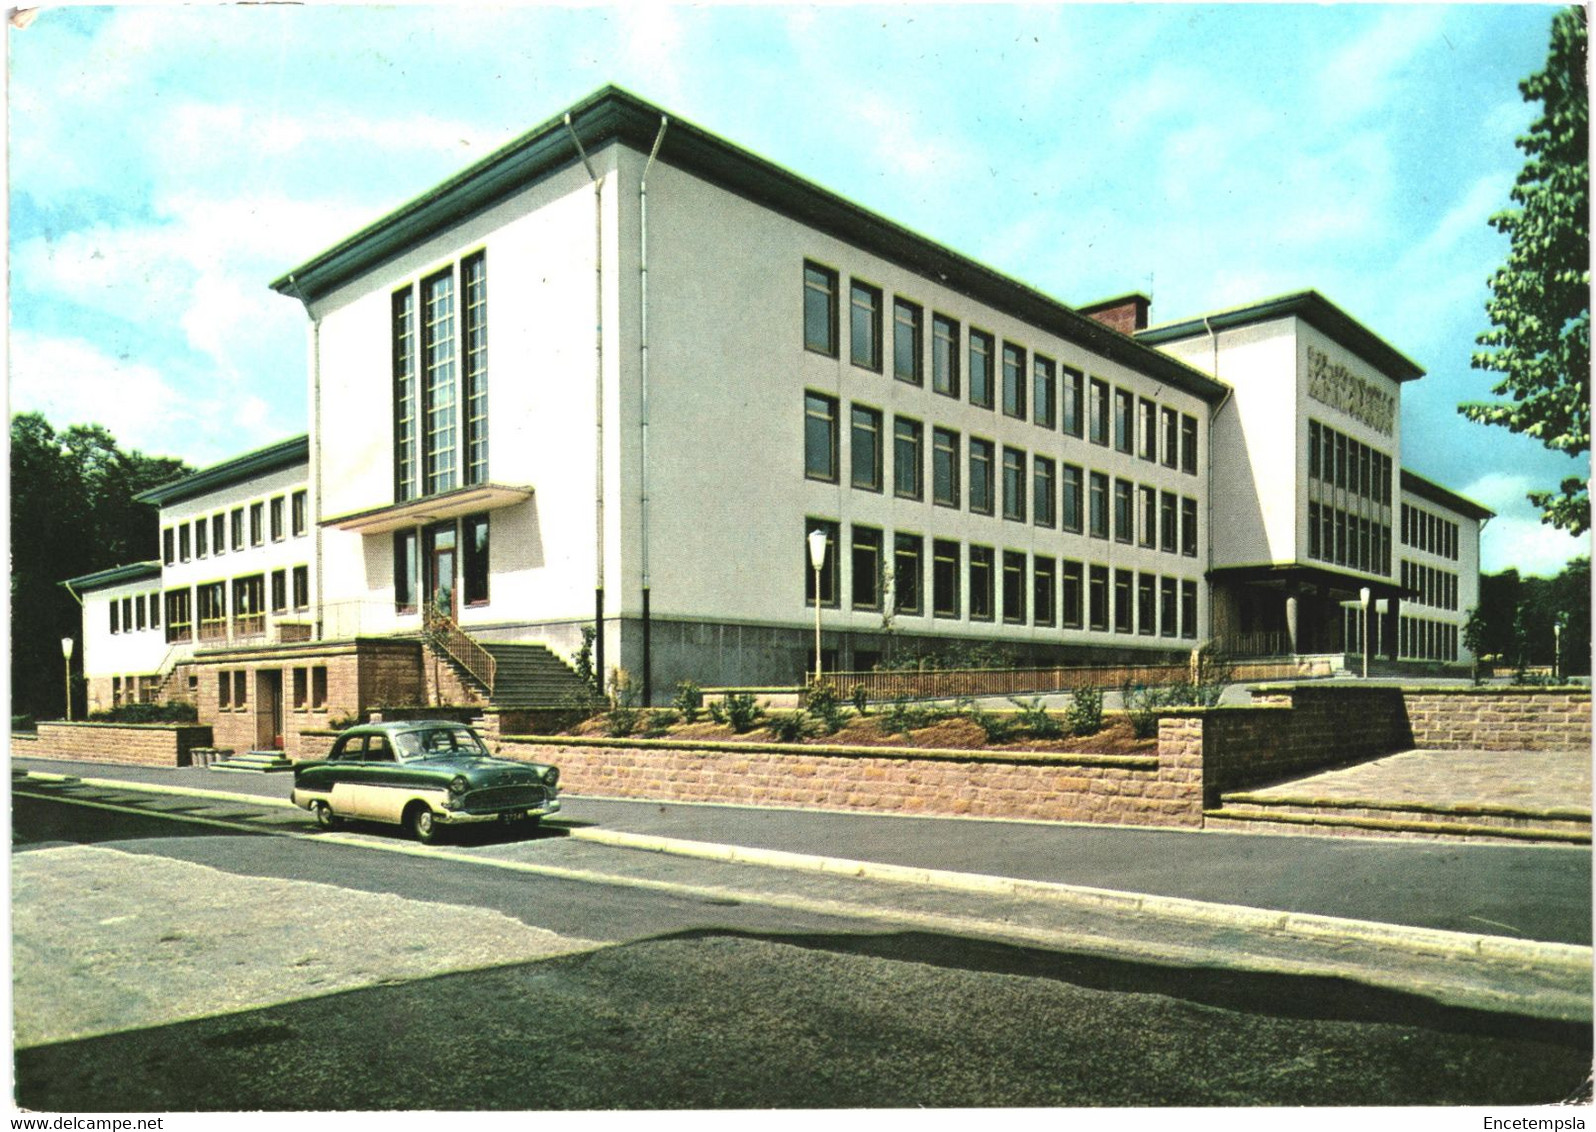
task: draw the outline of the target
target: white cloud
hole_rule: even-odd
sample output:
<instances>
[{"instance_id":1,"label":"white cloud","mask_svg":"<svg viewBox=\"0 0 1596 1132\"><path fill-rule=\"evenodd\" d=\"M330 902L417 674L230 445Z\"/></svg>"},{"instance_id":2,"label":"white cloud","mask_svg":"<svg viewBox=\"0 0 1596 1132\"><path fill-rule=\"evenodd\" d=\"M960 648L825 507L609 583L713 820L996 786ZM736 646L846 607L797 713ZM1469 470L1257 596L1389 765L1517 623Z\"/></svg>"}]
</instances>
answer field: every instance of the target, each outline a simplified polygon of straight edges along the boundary
<instances>
[{"instance_id":1,"label":"white cloud","mask_svg":"<svg viewBox=\"0 0 1596 1132\"><path fill-rule=\"evenodd\" d=\"M1406 67L1413 58L1442 39L1442 26L1448 15L1446 6L1421 4L1388 9L1361 35L1328 60L1319 73L1319 107L1330 121L1344 120L1372 111L1386 114L1394 103L1393 90L1398 86Z\"/></svg>"},{"instance_id":2,"label":"white cloud","mask_svg":"<svg viewBox=\"0 0 1596 1132\"><path fill-rule=\"evenodd\" d=\"M1572 558L1592 553L1590 536L1575 537L1540 521L1539 515L1526 498L1527 492L1547 487L1527 476L1505 472L1492 472L1480 477L1462 489L1459 494L1476 501L1498 513L1487 524L1481 536L1482 573L1495 573L1514 567L1524 576L1551 576L1557 574Z\"/></svg>"}]
</instances>

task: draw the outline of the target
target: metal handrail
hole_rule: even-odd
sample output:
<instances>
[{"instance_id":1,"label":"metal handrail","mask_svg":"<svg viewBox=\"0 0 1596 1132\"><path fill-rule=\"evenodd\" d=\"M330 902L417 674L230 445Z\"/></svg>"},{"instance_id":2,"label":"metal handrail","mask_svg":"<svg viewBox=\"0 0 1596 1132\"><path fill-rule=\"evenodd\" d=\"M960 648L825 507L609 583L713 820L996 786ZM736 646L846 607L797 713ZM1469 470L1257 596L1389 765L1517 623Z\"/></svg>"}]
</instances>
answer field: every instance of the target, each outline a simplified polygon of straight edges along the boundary
<instances>
[{"instance_id":1,"label":"metal handrail","mask_svg":"<svg viewBox=\"0 0 1596 1132\"><path fill-rule=\"evenodd\" d=\"M496 659L458 625L443 607L429 602L424 611L424 628L428 642L447 655L484 686L491 697L494 689L496 672Z\"/></svg>"}]
</instances>

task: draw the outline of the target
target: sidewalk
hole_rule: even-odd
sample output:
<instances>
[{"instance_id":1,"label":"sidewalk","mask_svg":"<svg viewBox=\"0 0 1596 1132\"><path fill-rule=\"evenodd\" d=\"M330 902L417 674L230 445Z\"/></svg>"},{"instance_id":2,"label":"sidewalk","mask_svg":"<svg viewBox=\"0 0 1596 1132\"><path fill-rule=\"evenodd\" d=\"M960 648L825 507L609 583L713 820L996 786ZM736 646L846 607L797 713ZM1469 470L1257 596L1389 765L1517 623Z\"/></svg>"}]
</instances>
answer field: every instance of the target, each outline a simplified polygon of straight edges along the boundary
<instances>
[{"instance_id":1,"label":"sidewalk","mask_svg":"<svg viewBox=\"0 0 1596 1132\"><path fill-rule=\"evenodd\" d=\"M1325 838L1028 822L903 816L621 800L565 795L563 812L547 826L577 836L622 835L637 846L656 847L660 839L1063 884L1255 908L1583 946L1592 943L1591 854L1587 848ZM46 761L16 756L15 770L286 802L291 783L288 775L223 774L200 768L154 768Z\"/></svg>"}]
</instances>

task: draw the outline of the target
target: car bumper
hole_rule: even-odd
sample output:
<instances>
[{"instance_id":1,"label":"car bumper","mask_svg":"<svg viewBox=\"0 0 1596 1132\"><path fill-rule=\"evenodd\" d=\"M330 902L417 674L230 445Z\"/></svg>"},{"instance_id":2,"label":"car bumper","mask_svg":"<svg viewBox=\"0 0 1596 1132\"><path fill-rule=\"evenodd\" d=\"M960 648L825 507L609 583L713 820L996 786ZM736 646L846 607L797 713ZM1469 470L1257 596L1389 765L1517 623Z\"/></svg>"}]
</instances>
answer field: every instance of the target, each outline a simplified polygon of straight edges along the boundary
<instances>
[{"instance_id":1,"label":"car bumper","mask_svg":"<svg viewBox=\"0 0 1596 1132\"><path fill-rule=\"evenodd\" d=\"M456 825L524 819L539 818L553 814L562 808L559 799L551 799L541 805L530 807L519 807L483 812L473 812L450 810L434 811L435 818L440 824Z\"/></svg>"}]
</instances>

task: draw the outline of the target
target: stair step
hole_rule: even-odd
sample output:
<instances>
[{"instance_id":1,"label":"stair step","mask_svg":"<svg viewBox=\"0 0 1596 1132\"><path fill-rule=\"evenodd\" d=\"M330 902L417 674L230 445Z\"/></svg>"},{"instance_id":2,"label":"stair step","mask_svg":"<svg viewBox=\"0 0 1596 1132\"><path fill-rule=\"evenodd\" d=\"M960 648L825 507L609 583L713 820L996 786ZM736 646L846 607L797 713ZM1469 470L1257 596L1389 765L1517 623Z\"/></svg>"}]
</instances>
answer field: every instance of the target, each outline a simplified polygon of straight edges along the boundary
<instances>
[{"instance_id":1,"label":"stair step","mask_svg":"<svg viewBox=\"0 0 1596 1132\"><path fill-rule=\"evenodd\" d=\"M1533 818L1520 822L1477 814L1472 820L1463 816L1447 819L1432 813L1420 816L1413 812L1385 811L1382 816L1323 808L1314 813L1262 807L1223 807L1204 812L1205 829L1270 833L1465 839L1589 845L1592 839L1589 820L1543 821L1536 825Z\"/></svg>"}]
</instances>

